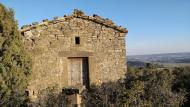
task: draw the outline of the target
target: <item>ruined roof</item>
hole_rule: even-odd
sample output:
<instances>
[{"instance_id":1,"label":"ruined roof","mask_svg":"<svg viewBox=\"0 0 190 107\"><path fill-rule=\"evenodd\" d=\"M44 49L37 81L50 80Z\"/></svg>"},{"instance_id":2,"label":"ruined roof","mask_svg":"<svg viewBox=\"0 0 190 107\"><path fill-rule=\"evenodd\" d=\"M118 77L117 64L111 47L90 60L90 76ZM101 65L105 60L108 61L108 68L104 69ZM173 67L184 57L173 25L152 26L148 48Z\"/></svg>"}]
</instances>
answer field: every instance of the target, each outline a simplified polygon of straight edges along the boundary
<instances>
[{"instance_id":1,"label":"ruined roof","mask_svg":"<svg viewBox=\"0 0 190 107\"><path fill-rule=\"evenodd\" d=\"M40 23L36 22L35 22L30 25L26 25L22 26L20 31L23 32L34 29L39 26L48 25L50 23L57 23L61 22L65 20L68 20L74 18L80 18L86 20L92 21L105 26L108 27L112 28L119 31L123 33L128 33L128 30L127 29L120 26L115 25L112 21L113 20L111 20L107 18L105 19L95 14L93 16L89 16L85 15L82 11L75 9L72 15L67 16L67 15L62 16L64 17L54 17L54 20L49 21L48 19L45 19L41 22Z\"/></svg>"}]
</instances>

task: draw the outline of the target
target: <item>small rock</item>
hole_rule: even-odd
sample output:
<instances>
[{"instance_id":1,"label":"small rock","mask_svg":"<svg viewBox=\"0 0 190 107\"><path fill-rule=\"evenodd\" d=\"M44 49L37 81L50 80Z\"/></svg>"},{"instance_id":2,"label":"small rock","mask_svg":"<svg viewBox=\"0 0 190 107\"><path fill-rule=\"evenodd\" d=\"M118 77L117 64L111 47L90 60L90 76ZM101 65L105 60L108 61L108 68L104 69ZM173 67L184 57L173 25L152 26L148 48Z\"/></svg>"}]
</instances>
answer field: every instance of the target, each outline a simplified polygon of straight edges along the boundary
<instances>
[{"instance_id":1,"label":"small rock","mask_svg":"<svg viewBox=\"0 0 190 107\"><path fill-rule=\"evenodd\" d=\"M48 22L48 19L44 19L43 22Z\"/></svg>"},{"instance_id":2,"label":"small rock","mask_svg":"<svg viewBox=\"0 0 190 107\"><path fill-rule=\"evenodd\" d=\"M37 25L39 23L37 22L33 22L32 25Z\"/></svg>"},{"instance_id":3,"label":"small rock","mask_svg":"<svg viewBox=\"0 0 190 107\"><path fill-rule=\"evenodd\" d=\"M54 20L58 20L59 18L60 17L56 16L55 15Z\"/></svg>"},{"instance_id":4,"label":"small rock","mask_svg":"<svg viewBox=\"0 0 190 107\"><path fill-rule=\"evenodd\" d=\"M22 29L32 26L30 25L24 25L20 28Z\"/></svg>"}]
</instances>

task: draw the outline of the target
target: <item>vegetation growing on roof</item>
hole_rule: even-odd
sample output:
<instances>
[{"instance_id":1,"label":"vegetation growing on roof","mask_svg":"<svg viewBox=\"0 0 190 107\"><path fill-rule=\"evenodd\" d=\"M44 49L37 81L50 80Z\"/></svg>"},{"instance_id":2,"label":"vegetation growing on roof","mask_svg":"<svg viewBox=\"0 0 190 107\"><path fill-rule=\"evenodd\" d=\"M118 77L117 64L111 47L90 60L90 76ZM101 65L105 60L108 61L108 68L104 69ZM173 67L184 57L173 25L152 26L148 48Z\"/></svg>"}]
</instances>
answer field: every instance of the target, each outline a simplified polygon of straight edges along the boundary
<instances>
[{"instance_id":1,"label":"vegetation growing on roof","mask_svg":"<svg viewBox=\"0 0 190 107\"><path fill-rule=\"evenodd\" d=\"M80 10L75 9L72 15L66 16L68 15L64 15L64 17L57 17L59 16L54 17L54 20L49 21L46 19L44 19L41 23L37 23L37 22L32 23L32 25L25 25L21 27L21 32L27 31L35 28L38 26L42 26L48 24L45 22L53 23L57 23L61 21L73 19L71 18L80 18L84 20L87 20L95 22L101 24L101 25L109 27L119 31L123 33L127 33L128 31L127 29L120 26L118 26L112 22L113 21L107 18L105 18L105 19L97 15L89 16L85 15L85 13Z\"/></svg>"}]
</instances>

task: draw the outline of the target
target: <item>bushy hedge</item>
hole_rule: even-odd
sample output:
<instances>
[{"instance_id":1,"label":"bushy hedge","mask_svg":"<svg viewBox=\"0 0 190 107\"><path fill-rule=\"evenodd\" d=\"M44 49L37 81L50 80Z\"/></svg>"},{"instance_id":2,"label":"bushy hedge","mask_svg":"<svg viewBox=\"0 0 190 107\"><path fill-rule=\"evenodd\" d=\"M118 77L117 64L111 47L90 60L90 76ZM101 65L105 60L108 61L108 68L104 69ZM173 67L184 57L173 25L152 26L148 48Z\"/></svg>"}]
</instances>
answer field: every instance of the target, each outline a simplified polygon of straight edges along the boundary
<instances>
[{"instance_id":1,"label":"bushy hedge","mask_svg":"<svg viewBox=\"0 0 190 107\"><path fill-rule=\"evenodd\" d=\"M148 67L134 68L128 67L128 71L125 79L114 82L105 83L100 86L94 86L89 90L84 91L83 94L83 103L89 107L122 107L181 107L179 106L187 107L189 102L189 92L190 80L189 82L190 76L190 67L178 68L173 68L169 69L165 68L158 68L155 66L146 66Z\"/></svg>"}]
</instances>

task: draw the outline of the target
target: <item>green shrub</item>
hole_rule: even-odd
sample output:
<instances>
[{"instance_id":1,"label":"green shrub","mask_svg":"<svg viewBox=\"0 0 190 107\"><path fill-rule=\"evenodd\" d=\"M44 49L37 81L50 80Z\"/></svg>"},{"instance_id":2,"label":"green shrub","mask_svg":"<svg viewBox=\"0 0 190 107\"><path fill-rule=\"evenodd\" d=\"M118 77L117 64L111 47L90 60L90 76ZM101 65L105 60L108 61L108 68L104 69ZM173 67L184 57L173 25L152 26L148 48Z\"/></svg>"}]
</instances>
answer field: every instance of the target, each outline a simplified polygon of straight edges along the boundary
<instances>
[{"instance_id":1,"label":"green shrub","mask_svg":"<svg viewBox=\"0 0 190 107\"><path fill-rule=\"evenodd\" d=\"M177 77L172 69L160 68L155 67L157 66L146 66L148 67L134 68L128 67L128 72L125 79L120 81L114 82L105 83L100 86L94 86L90 88L92 89L83 92L83 101L87 106L94 107L103 107L101 106L108 107L160 107L178 107L182 106L185 101L185 98L186 92L183 87L179 87L178 91L174 90L173 87L176 82Z\"/></svg>"},{"instance_id":2,"label":"green shrub","mask_svg":"<svg viewBox=\"0 0 190 107\"><path fill-rule=\"evenodd\" d=\"M29 75L31 72L31 66L30 59L26 53L24 49L22 39L19 31L17 25L17 23L14 18L14 13L12 9L9 9L5 8L1 3L0 5L0 81L0 106L22 106L26 105L27 98L25 94L25 92L27 85L27 79Z\"/></svg>"}]
</instances>

